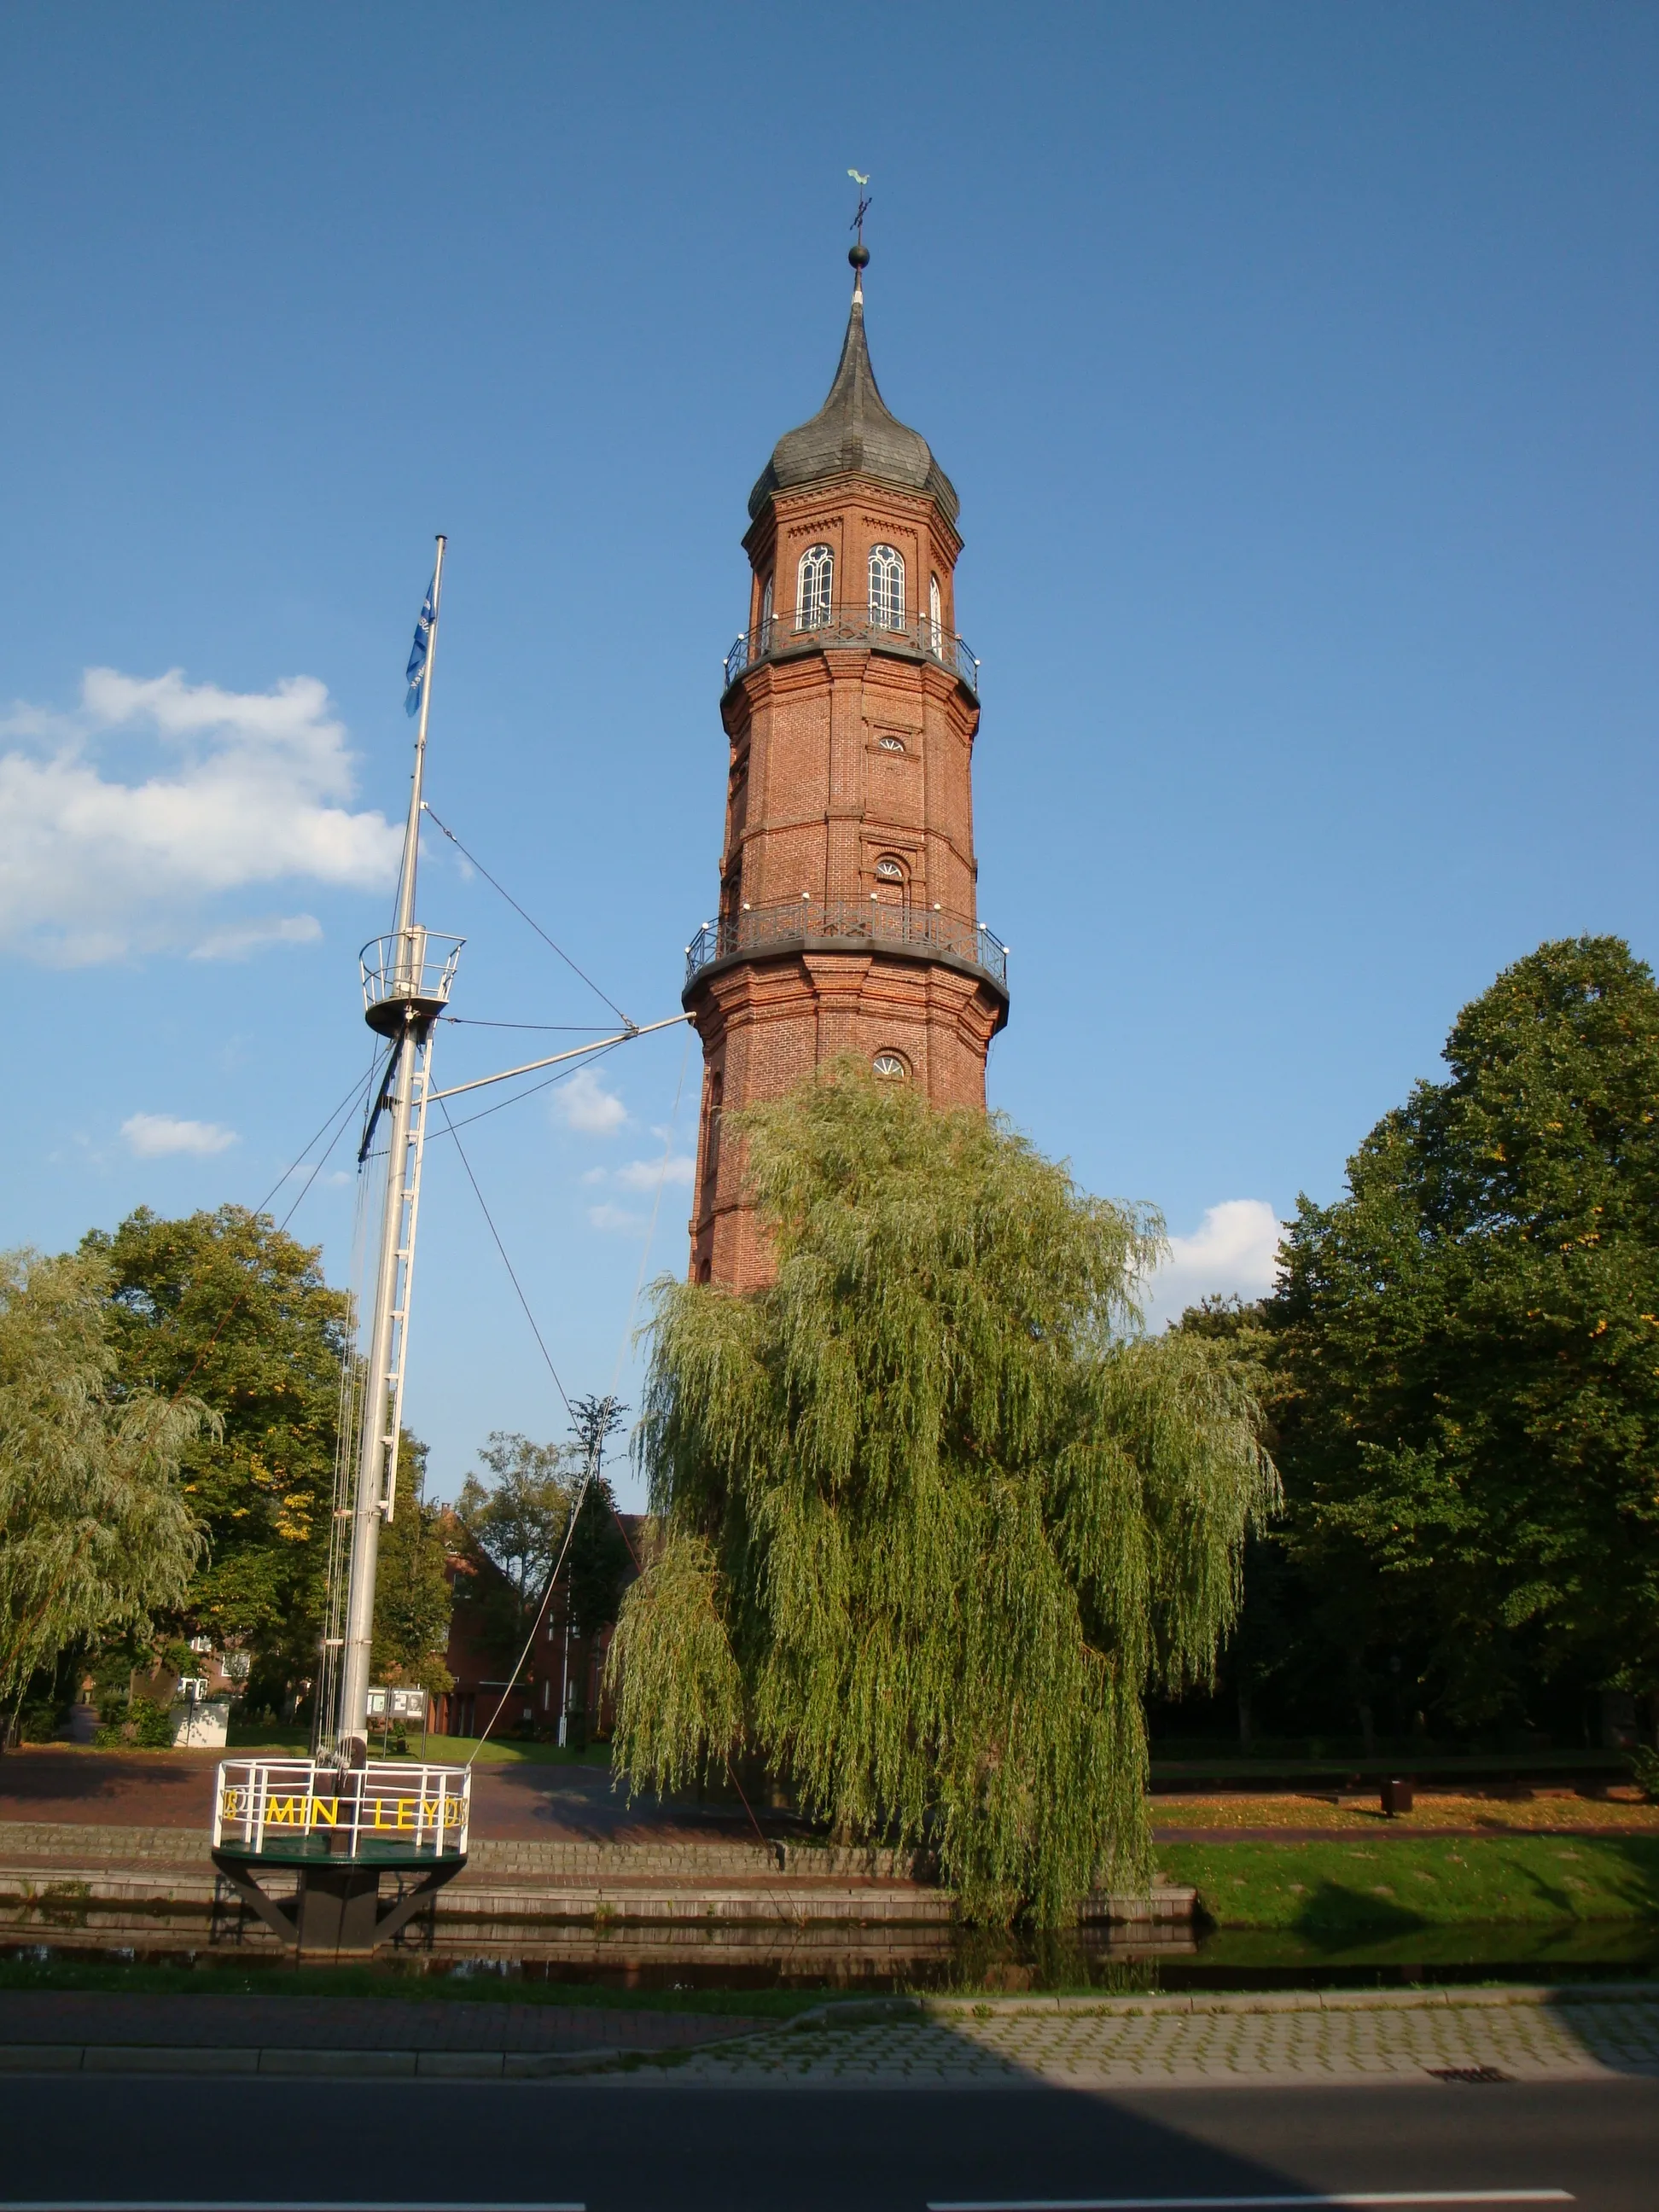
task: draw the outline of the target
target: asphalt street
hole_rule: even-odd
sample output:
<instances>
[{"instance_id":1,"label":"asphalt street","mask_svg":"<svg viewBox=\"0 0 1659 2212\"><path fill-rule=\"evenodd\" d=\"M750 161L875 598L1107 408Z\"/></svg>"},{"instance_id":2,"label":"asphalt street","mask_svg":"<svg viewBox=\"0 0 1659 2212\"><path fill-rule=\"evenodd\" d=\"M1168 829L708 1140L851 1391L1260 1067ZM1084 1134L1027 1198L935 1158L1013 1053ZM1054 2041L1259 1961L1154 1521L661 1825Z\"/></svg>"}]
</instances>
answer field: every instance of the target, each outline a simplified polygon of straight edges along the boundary
<instances>
[{"instance_id":1,"label":"asphalt street","mask_svg":"<svg viewBox=\"0 0 1659 2212\"><path fill-rule=\"evenodd\" d=\"M1487 2191L1486 2203L1542 2201L1514 2192L1562 2191L1591 2212L1650 2212L1659 2201L1659 2081L1178 2087L1091 2094L1042 2087L668 2087L629 2076L506 2084L133 2077L0 2080L0 2204L313 2205L578 2205L608 2212L927 2212L927 2208L1097 2204L1113 2200L1231 2202L1348 2196L1427 2205Z\"/></svg>"}]
</instances>

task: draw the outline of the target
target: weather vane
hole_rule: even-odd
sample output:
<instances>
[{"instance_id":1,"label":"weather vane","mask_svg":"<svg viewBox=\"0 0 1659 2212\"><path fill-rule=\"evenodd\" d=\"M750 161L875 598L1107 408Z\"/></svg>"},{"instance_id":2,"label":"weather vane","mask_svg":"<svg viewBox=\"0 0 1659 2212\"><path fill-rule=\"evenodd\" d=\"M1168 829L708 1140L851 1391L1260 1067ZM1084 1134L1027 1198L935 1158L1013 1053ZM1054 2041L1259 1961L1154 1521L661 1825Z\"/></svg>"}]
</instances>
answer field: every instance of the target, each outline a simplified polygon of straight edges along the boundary
<instances>
[{"instance_id":1,"label":"weather vane","mask_svg":"<svg viewBox=\"0 0 1659 2212\"><path fill-rule=\"evenodd\" d=\"M870 182L869 177L850 167L848 173L858 187L860 195L854 221L850 226L856 233L855 245L849 250L848 259L856 270L861 272L869 261L869 252L863 241L862 232L863 222L871 204L871 198L866 189Z\"/></svg>"}]
</instances>

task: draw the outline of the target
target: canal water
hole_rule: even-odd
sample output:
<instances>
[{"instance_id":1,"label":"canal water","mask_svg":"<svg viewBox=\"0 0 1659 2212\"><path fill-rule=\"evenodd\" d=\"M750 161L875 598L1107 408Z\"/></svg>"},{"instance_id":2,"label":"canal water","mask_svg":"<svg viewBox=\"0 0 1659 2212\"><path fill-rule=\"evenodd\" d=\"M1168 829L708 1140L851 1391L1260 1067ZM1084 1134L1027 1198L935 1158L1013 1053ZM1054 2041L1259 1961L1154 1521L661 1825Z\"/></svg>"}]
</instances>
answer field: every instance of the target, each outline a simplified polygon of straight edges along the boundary
<instances>
[{"instance_id":1,"label":"canal water","mask_svg":"<svg viewBox=\"0 0 1659 2212\"><path fill-rule=\"evenodd\" d=\"M410 1934L367 1963L376 1976L469 1982L495 1996L579 1985L633 1990L778 1990L848 1996L907 1993L1170 1992L1643 1978L1659 1974L1659 1923L1610 1922L1438 1928L1368 1942L1321 1942L1299 1935L1221 1929L1167 1942L1115 1942L1105 1933L1000 1933L948 1928L890 1940L888 1930L662 1928L548 1929L549 1941L469 1942L464 1930ZM53 1961L135 1961L177 1968L234 1966L279 1975L292 1957L261 1933L65 1924L8 1928L0 1959L49 1966Z\"/></svg>"}]
</instances>

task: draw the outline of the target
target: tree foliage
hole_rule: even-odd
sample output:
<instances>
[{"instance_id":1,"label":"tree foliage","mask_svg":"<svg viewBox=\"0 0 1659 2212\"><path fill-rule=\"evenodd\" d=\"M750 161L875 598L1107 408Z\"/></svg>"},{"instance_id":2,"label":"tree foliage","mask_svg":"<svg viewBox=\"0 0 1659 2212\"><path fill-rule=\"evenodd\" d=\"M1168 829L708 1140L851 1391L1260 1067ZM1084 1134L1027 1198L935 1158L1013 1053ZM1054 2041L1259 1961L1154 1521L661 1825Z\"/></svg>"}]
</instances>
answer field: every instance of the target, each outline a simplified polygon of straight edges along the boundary
<instances>
[{"instance_id":1,"label":"tree foliage","mask_svg":"<svg viewBox=\"0 0 1659 2212\"><path fill-rule=\"evenodd\" d=\"M538 1443L517 1432L494 1431L479 1454L490 1479L469 1473L456 1503L456 1515L469 1537L501 1571L502 1580L488 1584L479 1601L486 1643L509 1666L522 1650L556 1565L563 1556L571 1627L579 1637L591 1637L614 1621L631 1556L617 1521L611 1485L598 1469L605 1438L617 1425L613 1401L578 1399L573 1406L577 1437L570 1444ZM567 1549L566 1538L580 1497L580 1512Z\"/></svg>"},{"instance_id":2,"label":"tree foliage","mask_svg":"<svg viewBox=\"0 0 1659 2212\"><path fill-rule=\"evenodd\" d=\"M433 1695L452 1689L454 1680L446 1664L453 1601L447 1574L443 1508L425 1503L428 1447L405 1431L400 1437L394 1515L379 1534L372 1668L375 1682L422 1687Z\"/></svg>"},{"instance_id":3,"label":"tree foliage","mask_svg":"<svg viewBox=\"0 0 1659 2212\"><path fill-rule=\"evenodd\" d=\"M1508 969L1457 1018L1445 1048L1449 1080L1419 1084L1405 1107L1383 1117L1348 1164L1348 1195L1325 1209L1303 1200L1286 1246L1285 1281L1262 1316L1279 1340L1279 1421L1296 1553L1353 1649L1394 1641L1419 1648L1427 1683L1455 1719L1476 1724L1521 1708L1526 1682L1571 1667L1590 1681L1659 1687L1659 999L1650 971L1616 938L1549 942Z\"/></svg>"},{"instance_id":4,"label":"tree foliage","mask_svg":"<svg viewBox=\"0 0 1659 2212\"><path fill-rule=\"evenodd\" d=\"M123 1388L167 1395L185 1386L217 1417L183 1448L185 1492L209 1542L179 1607L188 1623L224 1641L254 1639L267 1661L286 1654L288 1672L310 1672L326 1567L341 1367L346 1347L349 1300L323 1280L317 1253L276 1230L269 1218L230 1206L170 1221L140 1208L113 1233L91 1232L81 1249L107 1272L113 1344Z\"/></svg>"},{"instance_id":5,"label":"tree foliage","mask_svg":"<svg viewBox=\"0 0 1659 2212\"><path fill-rule=\"evenodd\" d=\"M1139 1337L1134 1287L1159 1249L1157 1218L1090 1197L994 1117L934 1112L906 1086L879 1085L848 1064L780 1103L738 1116L753 1192L776 1240L776 1282L750 1297L686 1283L658 1285L641 1445L663 1547L625 1598L611 1659L620 1700L614 1755L634 1788L678 1786L749 1747L793 1779L806 1811L864 1835L932 1844L970 1915L1060 1919L1095 1878L1146 1879L1144 1692L1206 1679L1235 1611L1245 1528L1276 1497L1251 1395L1226 1356L1197 1336Z\"/></svg>"},{"instance_id":6,"label":"tree foliage","mask_svg":"<svg viewBox=\"0 0 1659 2212\"><path fill-rule=\"evenodd\" d=\"M570 1462L581 1499L568 1558L568 1618L577 1637L591 1639L615 1622L632 1556L618 1516L613 1489L602 1470L606 1440L623 1427L625 1408L613 1395L579 1397L571 1403L574 1443Z\"/></svg>"},{"instance_id":7,"label":"tree foliage","mask_svg":"<svg viewBox=\"0 0 1659 2212\"><path fill-rule=\"evenodd\" d=\"M470 1471L456 1499L455 1514L469 1539L501 1572L483 1585L479 1603L483 1638L505 1667L512 1666L526 1641L562 1544L574 1497L566 1472L566 1449L556 1443L537 1443L521 1433L494 1431L478 1453L489 1479Z\"/></svg>"},{"instance_id":8,"label":"tree foliage","mask_svg":"<svg viewBox=\"0 0 1659 2212\"><path fill-rule=\"evenodd\" d=\"M182 1603L199 1552L199 1532L178 1479L181 1456L211 1424L198 1401L120 1387L110 1336L107 1270L94 1257L50 1259L20 1251L0 1256L0 1703L16 1704L32 1676L70 1647L126 1629L148 1629L151 1613Z\"/></svg>"}]
</instances>

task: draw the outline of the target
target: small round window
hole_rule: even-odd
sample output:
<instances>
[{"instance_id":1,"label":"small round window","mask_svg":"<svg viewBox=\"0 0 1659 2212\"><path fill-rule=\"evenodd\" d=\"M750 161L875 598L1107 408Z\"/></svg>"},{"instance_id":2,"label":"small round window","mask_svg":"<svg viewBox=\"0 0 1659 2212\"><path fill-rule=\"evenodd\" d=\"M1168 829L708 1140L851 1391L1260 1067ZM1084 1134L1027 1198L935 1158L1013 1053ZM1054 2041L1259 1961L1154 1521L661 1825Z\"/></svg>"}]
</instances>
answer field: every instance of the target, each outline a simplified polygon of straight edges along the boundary
<instances>
[{"instance_id":1,"label":"small round window","mask_svg":"<svg viewBox=\"0 0 1659 2212\"><path fill-rule=\"evenodd\" d=\"M901 1054L890 1050L884 1050L875 1054L872 1062L872 1071L877 1077L884 1080L906 1080L910 1072L908 1063Z\"/></svg>"},{"instance_id":2,"label":"small round window","mask_svg":"<svg viewBox=\"0 0 1659 2212\"><path fill-rule=\"evenodd\" d=\"M874 872L878 880L887 883L902 884L906 878L902 862L893 855L884 855L877 860Z\"/></svg>"},{"instance_id":3,"label":"small round window","mask_svg":"<svg viewBox=\"0 0 1659 2212\"><path fill-rule=\"evenodd\" d=\"M880 749L894 754L903 754L906 750L904 741L895 734L883 734L877 739Z\"/></svg>"}]
</instances>

